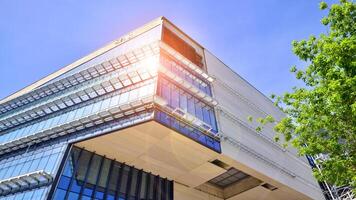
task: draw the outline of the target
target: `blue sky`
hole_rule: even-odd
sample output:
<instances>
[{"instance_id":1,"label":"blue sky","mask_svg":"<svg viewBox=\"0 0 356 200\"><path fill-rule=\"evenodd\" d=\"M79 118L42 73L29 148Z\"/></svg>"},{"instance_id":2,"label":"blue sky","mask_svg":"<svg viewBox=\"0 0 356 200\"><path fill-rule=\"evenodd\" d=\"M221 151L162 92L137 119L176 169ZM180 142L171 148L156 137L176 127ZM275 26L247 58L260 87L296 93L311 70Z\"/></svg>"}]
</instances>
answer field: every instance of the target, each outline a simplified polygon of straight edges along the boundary
<instances>
[{"instance_id":1,"label":"blue sky","mask_svg":"<svg viewBox=\"0 0 356 200\"><path fill-rule=\"evenodd\" d=\"M5 97L97 49L109 42L159 16L165 16L194 39L200 43L262 92L268 96L272 93L280 94L298 84L288 69L293 65L303 65L291 51L291 40L307 38L311 34L318 34L327 30L320 23L320 19L327 13L318 9L318 0L229 0L224 1L192 0L150 1L129 0L125 1L113 0L93 1L95 0L30 1L2 0L0 6L0 99Z\"/></svg>"}]
</instances>

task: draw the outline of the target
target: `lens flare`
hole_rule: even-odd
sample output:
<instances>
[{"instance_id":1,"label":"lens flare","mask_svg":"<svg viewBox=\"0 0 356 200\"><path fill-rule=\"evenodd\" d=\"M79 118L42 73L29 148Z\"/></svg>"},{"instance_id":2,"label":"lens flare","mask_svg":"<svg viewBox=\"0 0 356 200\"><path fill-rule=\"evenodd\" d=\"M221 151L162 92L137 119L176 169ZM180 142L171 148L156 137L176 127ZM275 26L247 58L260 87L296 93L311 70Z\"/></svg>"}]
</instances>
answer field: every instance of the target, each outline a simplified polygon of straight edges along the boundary
<instances>
[{"instance_id":1,"label":"lens flare","mask_svg":"<svg viewBox=\"0 0 356 200\"><path fill-rule=\"evenodd\" d=\"M157 73L159 66L158 57L156 56L151 56L147 58L146 58L143 60L142 60L140 65L151 73Z\"/></svg>"}]
</instances>

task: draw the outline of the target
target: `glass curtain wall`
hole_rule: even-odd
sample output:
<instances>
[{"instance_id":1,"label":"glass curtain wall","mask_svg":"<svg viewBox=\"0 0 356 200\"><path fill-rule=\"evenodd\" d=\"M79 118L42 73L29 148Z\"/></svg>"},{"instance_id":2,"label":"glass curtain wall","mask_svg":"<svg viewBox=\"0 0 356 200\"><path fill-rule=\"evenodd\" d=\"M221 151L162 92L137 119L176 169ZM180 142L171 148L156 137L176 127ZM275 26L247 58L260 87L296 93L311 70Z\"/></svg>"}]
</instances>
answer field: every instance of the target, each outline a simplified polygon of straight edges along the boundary
<instances>
[{"instance_id":1,"label":"glass curtain wall","mask_svg":"<svg viewBox=\"0 0 356 200\"><path fill-rule=\"evenodd\" d=\"M65 149L68 145L61 143L57 143L59 144L50 145L43 147L39 147L35 146L28 148L26 152L13 156L9 156L5 158L0 161L0 180L3 180L27 174L33 172L41 170L49 174L54 178L58 168L61 159L62 159ZM33 187L34 189L23 192L21 190L17 191L19 192L6 194L6 196L0 196L0 200L24 200L37 199L39 200L45 198L49 187L43 186L37 189L34 184Z\"/></svg>"},{"instance_id":2,"label":"glass curtain wall","mask_svg":"<svg viewBox=\"0 0 356 200\"><path fill-rule=\"evenodd\" d=\"M213 132L217 133L217 129L215 116L213 108L187 92L176 85L172 83L167 79L161 76L158 81L158 95L167 100L168 106L172 108L172 109L179 108L211 126Z\"/></svg>"},{"instance_id":3,"label":"glass curtain wall","mask_svg":"<svg viewBox=\"0 0 356 200\"><path fill-rule=\"evenodd\" d=\"M143 171L127 165L83 149L74 146L65 164L63 171L52 199L57 200L95 199L98 200L139 200L143 199L150 200L173 200L173 182L155 175Z\"/></svg>"},{"instance_id":4,"label":"glass curtain wall","mask_svg":"<svg viewBox=\"0 0 356 200\"><path fill-rule=\"evenodd\" d=\"M218 131L214 109L213 107L204 102L199 98L195 96L188 91L183 89L184 88L177 84L160 72L157 85L157 94L167 101L167 106L174 110L178 108L184 111L184 112L193 116L211 127L210 131L216 134ZM155 115L155 119L167 126L176 130L182 134L218 152L221 152L220 140L206 133L204 131L193 128L188 124L180 121L170 114L160 110L158 110ZM165 54L163 54L160 59L161 64L167 69L186 81L207 95L212 96L210 85L201 77L183 65L177 62L172 58L169 57Z\"/></svg>"},{"instance_id":5,"label":"glass curtain wall","mask_svg":"<svg viewBox=\"0 0 356 200\"><path fill-rule=\"evenodd\" d=\"M45 199L46 196L49 188L47 187L42 187L42 188L30 190L24 192L18 193L15 194L2 197L0 197L1 200L40 200Z\"/></svg>"},{"instance_id":6,"label":"glass curtain wall","mask_svg":"<svg viewBox=\"0 0 356 200\"><path fill-rule=\"evenodd\" d=\"M12 131L7 132L0 135L0 145L4 145L9 142L15 140L39 133L50 129L54 127L62 125L82 118L115 107L140 99L153 94L155 85L153 81L149 79L149 81L142 82L132 86L130 86L119 91L118 94L109 96L104 99L93 100L83 105L78 105L82 107L69 108L71 109L66 112L62 112L53 116L52 115L43 119L43 120L31 124L22 128L18 128Z\"/></svg>"}]
</instances>

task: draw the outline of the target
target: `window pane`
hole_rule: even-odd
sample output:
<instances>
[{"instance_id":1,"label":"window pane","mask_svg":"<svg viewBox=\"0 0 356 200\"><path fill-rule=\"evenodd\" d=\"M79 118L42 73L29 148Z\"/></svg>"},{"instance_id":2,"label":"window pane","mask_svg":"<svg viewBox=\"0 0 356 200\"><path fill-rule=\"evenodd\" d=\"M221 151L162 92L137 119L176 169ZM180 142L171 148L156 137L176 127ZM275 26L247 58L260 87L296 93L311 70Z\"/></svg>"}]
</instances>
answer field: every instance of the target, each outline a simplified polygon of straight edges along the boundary
<instances>
[{"instance_id":1,"label":"window pane","mask_svg":"<svg viewBox=\"0 0 356 200\"><path fill-rule=\"evenodd\" d=\"M87 116L87 115L91 114L92 109L92 105L87 105L89 106L85 106L84 109L83 113L82 114L83 116Z\"/></svg>"},{"instance_id":2,"label":"window pane","mask_svg":"<svg viewBox=\"0 0 356 200\"><path fill-rule=\"evenodd\" d=\"M55 166L57 166L57 164L59 161L58 157L59 157L60 154L58 153L56 154L54 154L49 157L46 167L45 166L45 171L53 174L54 172Z\"/></svg>"},{"instance_id":3,"label":"window pane","mask_svg":"<svg viewBox=\"0 0 356 200\"><path fill-rule=\"evenodd\" d=\"M121 193L125 193L126 191L127 184L128 180L128 177L130 169L128 166L126 166L123 168L123 172L122 177L120 181L121 182L120 187L120 191Z\"/></svg>"},{"instance_id":4,"label":"window pane","mask_svg":"<svg viewBox=\"0 0 356 200\"><path fill-rule=\"evenodd\" d=\"M203 116L201 104L200 102L196 100L195 103L195 115L198 119L203 120Z\"/></svg>"},{"instance_id":5,"label":"window pane","mask_svg":"<svg viewBox=\"0 0 356 200\"><path fill-rule=\"evenodd\" d=\"M173 85L172 84L171 95L171 103L170 103L173 108L175 108L179 107L179 91L177 87Z\"/></svg>"},{"instance_id":6,"label":"window pane","mask_svg":"<svg viewBox=\"0 0 356 200\"><path fill-rule=\"evenodd\" d=\"M170 89L169 85L165 84L164 83L163 81L161 87L162 97L170 103Z\"/></svg>"},{"instance_id":7,"label":"window pane","mask_svg":"<svg viewBox=\"0 0 356 200\"><path fill-rule=\"evenodd\" d=\"M129 96L129 101L132 101L137 100L138 96L138 89L133 89L135 90L131 90Z\"/></svg>"},{"instance_id":8,"label":"window pane","mask_svg":"<svg viewBox=\"0 0 356 200\"><path fill-rule=\"evenodd\" d=\"M71 164L67 163L73 163L74 152L78 152L78 148L73 148L70 154L70 159L68 159L63 173L59 180L54 196L54 200L64 199L66 194L68 195L68 199L77 199L81 196L81 199L108 199L115 200L151 199L155 196L159 199L173 200L170 198L164 198L166 195L165 183L171 181L166 181L159 177L142 171L130 166L108 159L103 156L84 150L78 160L79 164L75 179L71 179L73 174L70 169ZM86 171L85 167L88 171L84 173L88 176L85 180L85 177L78 175L82 171ZM148 193L145 191L151 191ZM154 180L156 181L154 185Z\"/></svg>"},{"instance_id":9,"label":"window pane","mask_svg":"<svg viewBox=\"0 0 356 200\"><path fill-rule=\"evenodd\" d=\"M214 113L215 112L211 109L210 111L209 109L209 113L212 127L213 130L217 131L216 119Z\"/></svg>"},{"instance_id":10,"label":"window pane","mask_svg":"<svg viewBox=\"0 0 356 200\"><path fill-rule=\"evenodd\" d=\"M77 110L72 110L74 111L70 111L68 114L68 117L66 121L67 122L69 122L73 120L75 116L75 114Z\"/></svg>"},{"instance_id":11,"label":"window pane","mask_svg":"<svg viewBox=\"0 0 356 200\"><path fill-rule=\"evenodd\" d=\"M209 111L207 110L210 108L206 107L201 108L203 109L203 121L208 124L210 125L211 124Z\"/></svg>"},{"instance_id":12,"label":"window pane","mask_svg":"<svg viewBox=\"0 0 356 200\"><path fill-rule=\"evenodd\" d=\"M133 168L132 171L131 179L131 183L129 187L130 187L130 195L133 196L135 195L137 185L138 181L137 179L138 177L138 170Z\"/></svg>"},{"instance_id":13,"label":"window pane","mask_svg":"<svg viewBox=\"0 0 356 200\"><path fill-rule=\"evenodd\" d=\"M112 160L106 159L105 159L102 165L101 173L100 174L100 178L98 184L99 187L104 187L102 188L106 187L107 180L108 178L109 172L111 161Z\"/></svg>"},{"instance_id":14,"label":"window pane","mask_svg":"<svg viewBox=\"0 0 356 200\"><path fill-rule=\"evenodd\" d=\"M102 101L99 101L97 102L92 105L92 109L91 113L95 114L95 113L99 112L101 105Z\"/></svg>"},{"instance_id":15,"label":"window pane","mask_svg":"<svg viewBox=\"0 0 356 200\"><path fill-rule=\"evenodd\" d=\"M70 182L70 178L65 176L61 176L61 177L58 184L58 188L66 190L68 189Z\"/></svg>"},{"instance_id":16,"label":"window pane","mask_svg":"<svg viewBox=\"0 0 356 200\"><path fill-rule=\"evenodd\" d=\"M85 179L85 175L88 167L91 155L91 153L85 150L83 150L79 159L78 164L77 170L75 176L75 177L72 183L72 186L71 190L76 192L80 192L80 189Z\"/></svg>"},{"instance_id":17,"label":"window pane","mask_svg":"<svg viewBox=\"0 0 356 200\"><path fill-rule=\"evenodd\" d=\"M180 106L179 106L182 110L187 111L187 97L185 93L181 91L181 92L179 96L179 100Z\"/></svg>"},{"instance_id":18,"label":"window pane","mask_svg":"<svg viewBox=\"0 0 356 200\"><path fill-rule=\"evenodd\" d=\"M53 200L64 200L65 199L66 191L61 189L57 189L54 196Z\"/></svg>"},{"instance_id":19,"label":"window pane","mask_svg":"<svg viewBox=\"0 0 356 200\"><path fill-rule=\"evenodd\" d=\"M68 200L78 200L79 198L79 194L72 192L70 192L68 196Z\"/></svg>"},{"instance_id":20,"label":"window pane","mask_svg":"<svg viewBox=\"0 0 356 200\"><path fill-rule=\"evenodd\" d=\"M126 93L121 94L120 98L119 105L124 104L128 102L129 93L128 92L124 92Z\"/></svg>"},{"instance_id":21,"label":"window pane","mask_svg":"<svg viewBox=\"0 0 356 200\"><path fill-rule=\"evenodd\" d=\"M117 95L113 97L110 103L110 107L113 107L118 105L119 103L120 95Z\"/></svg>"},{"instance_id":22,"label":"window pane","mask_svg":"<svg viewBox=\"0 0 356 200\"><path fill-rule=\"evenodd\" d=\"M187 109L188 113L189 113L194 116L195 114L195 105L194 100L191 95L188 95L187 98Z\"/></svg>"},{"instance_id":23,"label":"window pane","mask_svg":"<svg viewBox=\"0 0 356 200\"><path fill-rule=\"evenodd\" d=\"M97 155L94 155L91 162L89 170L87 179L87 183L95 185L96 183L97 178L99 171L102 159L102 157Z\"/></svg>"},{"instance_id":24,"label":"window pane","mask_svg":"<svg viewBox=\"0 0 356 200\"><path fill-rule=\"evenodd\" d=\"M111 98L106 98L108 99L103 100L100 110L102 111L108 108L109 108Z\"/></svg>"}]
</instances>

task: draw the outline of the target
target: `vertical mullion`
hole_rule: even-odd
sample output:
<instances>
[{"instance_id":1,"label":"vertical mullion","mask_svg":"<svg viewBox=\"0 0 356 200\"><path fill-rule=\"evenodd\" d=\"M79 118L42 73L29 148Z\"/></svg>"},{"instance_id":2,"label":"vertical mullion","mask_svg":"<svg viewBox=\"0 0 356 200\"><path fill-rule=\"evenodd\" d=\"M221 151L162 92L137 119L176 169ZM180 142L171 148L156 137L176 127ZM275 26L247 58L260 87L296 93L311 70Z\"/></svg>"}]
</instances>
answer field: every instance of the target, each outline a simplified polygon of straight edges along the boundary
<instances>
[{"instance_id":1,"label":"vertical mullion","mask_svg":"<svg viewBox=\"0 0 356 200\"><path fill-rule=\"evenodd\" d=\"M174 181L169 181L170 186L169 189L169 198L170 196L169 200L173 200L174 196L173 193L174 195Z\"/></svg>"},{"instance_id":2,"label":"vertical mullion","mask_svg":"<svg viewBox=\"0 0 356 200\"><path fill-rule=\"evenodd\" d=\"M91 152L91 154L88 166L85 173L84 181L79 193L79 198L77 199L81 199L83 193L87 180L89 174L90 168L91 167L93 158L95 154L94 152Z\"/></svg>"},{"instance_id":3,"label":"vertical mullion","mask_svg":"<svg viewBox=\"0 0 356 200\"><path fill-rule=\"evenodd\" d=\"M104 155L101 160L100 166L99 169L96 180L93 190L93 192L91 196L93 198L95 195L95 191L96 193L97 186L99 183L100 178L101 176L100 177L102 170L103 164L105 161L106 157Z\"/></svg>"},{"instance_id":4,"label":"vertical mullion","mask_svg":"<svg viewBox=\"0 0 356 200\"><path fill-rule=\"evenodd\" d=\"M64 167L65 169L66 164L69 160L70 158L70 154L73 148L73 146L69 144L66 149L62 157L62 161L60 162L60 166L58 168L57 173L53 181L53 183L50 189L48 194L49 194L47 198L48 200L53 198L54 193L55 193L59 183L59 181L63 173Z\"/></svg>"},{"instance_id":5,"label":"vertical mullion","mask_svg":"<svg viewBox=\"0 0 356 200\"><path fill-rule=\"evenodd\" d=\"M158 181L159 176L155 176L154 178L153 187L153 200L157 200L157 183L159 180Z\"/></svg>"},{"instance_id":6,"label":"vertical mullion","mask_svg":"<svg viewBox=\"0 0 356 200\"><path fill-rule=\"evenodd\" d=\"M75 165L73 171L72 178L71 176L69 187L68 185L68 190L66 192L65 198L63 199L68 199L69 193L70 193L70 189L73 183L75 176L76 172L77 173L79 161L81 156L82 156L82 152L85 150L82 149L81 148L78 156L78 159L75 161L72 162L76 164Z\"/></svg>"},{"instance_id":7,"label":"vertical mullion","mask_svg":"<svg viewBox=\"0 0 356 200\"><path fill-rule=\"evenodd\" d=\"M142 183L142 176L143 170L141 170L143 169L139 170L137 177L136 188L135 195L135 199L138 200L140 199L140 195Z\"/></svg>"},{"instance_id":8,"label":"vertical mullion","mask_svg":"<svg viewBox=\"0 0 356 200\"><path fill-rule=\"evenodd\" d=\"M126 189L125 200L128 199L129 199L129 197L131 190L132 175L133 173L133 167L130 167L129 173L128 176Z\"/></svg>"},{"instance_id":9,"label":"vertical mullion","mask_svg":"<svg viewBox=\"0 0 356 200\"><path fill-rule=\"evenodd\" d=\"M162 179L161 183L162 181L161 188L161 200L166 200L166 195L167 197L166 193L167 181L167 179Z\"/></svg>"},{"instance_id":10,"label":"vertical mullion","mask_svg":"<svg viewBox=\"0 0 356 200\"><path fill-rule=\"evenodd\" d=\"M147 200L149 197L150 183L151 176L150 172L149 175L147 172L146 185L146 189L145 193L146 191L145 198Z\"/></svg>"},{"instance_id":11,"label":"vertical mullion","mask_svg":"<svg viewBox=\"0 0 356 200\"><path fill-rule=\"evenodd\" d=\"M115 163L115 160L111 160L111 163L109 169L108 178L105 185L104 197L103 199L105 200L107 198L107 194L109 189L109 185L111 178L112 170Z\"/></svg>"},{"instance_id":12,"label":"vertical mullion","mask_svg":"<svg viewBox=\"0 0 356 200\"><path fill-rule=\"evenodd\" d=\"M122 163L121 162L119 172L116 189L115 196L115 200L118 200L118 196L120 192L120 188L122 176L125 165L126 164Z\"/></svg>"}]
</instances>

